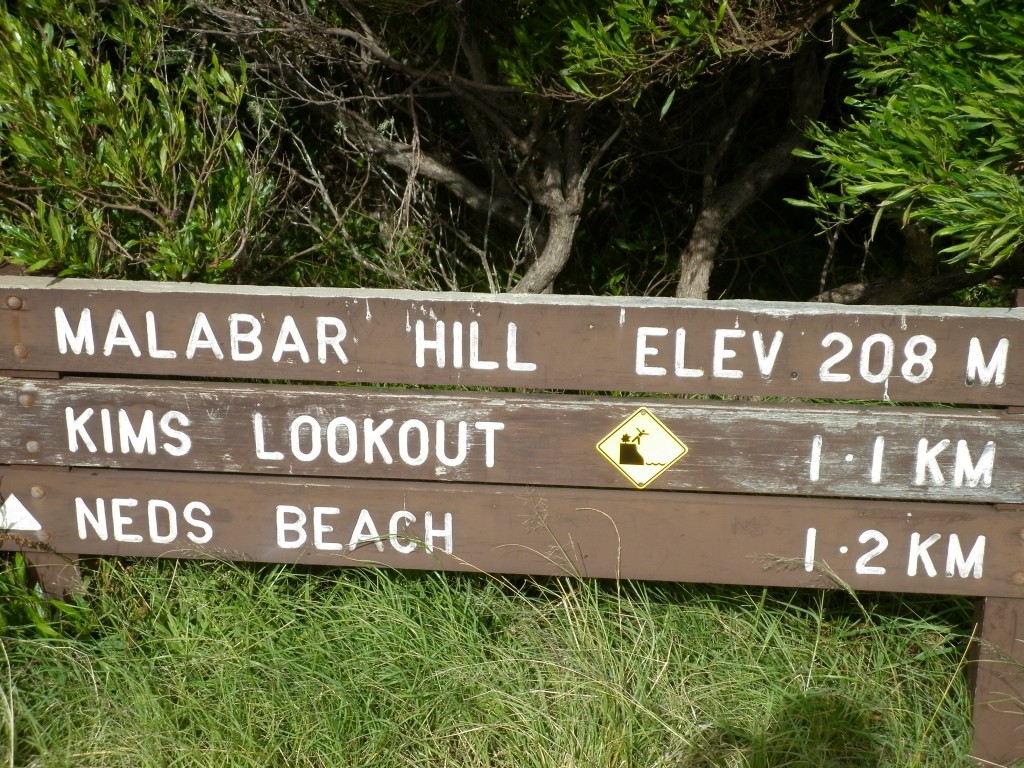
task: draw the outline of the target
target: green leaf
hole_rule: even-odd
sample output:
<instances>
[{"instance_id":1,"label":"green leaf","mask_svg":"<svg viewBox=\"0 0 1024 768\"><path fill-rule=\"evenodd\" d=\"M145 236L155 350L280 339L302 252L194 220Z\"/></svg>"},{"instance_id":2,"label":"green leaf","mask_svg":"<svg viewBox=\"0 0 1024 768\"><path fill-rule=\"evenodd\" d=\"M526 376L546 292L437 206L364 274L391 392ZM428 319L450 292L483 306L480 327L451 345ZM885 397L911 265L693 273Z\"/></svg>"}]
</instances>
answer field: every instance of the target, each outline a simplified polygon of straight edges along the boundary
<instances>
[{"instance_id":1,"label":"green leaf","mask_svg":"<svg viewBox=\"0 0 1024 768\"><path fill-rule=\"evenodd\" d=\"M676 89L673 89L669 94L662 106L659 115L659 119L663 119L668 112L671 107L673 102L676 95Z\"/></svg>"}]
</instances>

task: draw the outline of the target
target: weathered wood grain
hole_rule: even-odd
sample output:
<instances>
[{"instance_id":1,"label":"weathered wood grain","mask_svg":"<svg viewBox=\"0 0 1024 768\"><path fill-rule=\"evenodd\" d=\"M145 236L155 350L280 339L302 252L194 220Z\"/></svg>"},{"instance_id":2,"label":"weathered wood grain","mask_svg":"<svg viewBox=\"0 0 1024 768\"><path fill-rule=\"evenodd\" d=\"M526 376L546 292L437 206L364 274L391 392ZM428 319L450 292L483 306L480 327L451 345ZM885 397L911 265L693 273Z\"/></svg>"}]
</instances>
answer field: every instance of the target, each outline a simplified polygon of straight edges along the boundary
<instances>
[{"instance_id":1,"label":"weathered wood grain","mask_svg":"<svg viewBox=\"0 0 1024 768\"><path fill-rule=\"evenodd\" d=\"M1024 754L1024 730L1021 726L1024 712L1024 599L985 597L978 601L977 622L977 636L974 644L971 671L973 679L973 756L986 766L1018 765Z\"/></svg>"},{"instance_id":2,"label":"weathered wood grain","mask_svg":"<svg viewBox=\"0 0 1024 768\"><path fill-rule=\"evenodd\" d=\"M846 307L832 305L743 302L698 302L666 299L460 294L209 286L0 277L0 369L168 376L391 383L435 385L828 398L999 405L1024 405L1024 310L942 308Z\"/></svg>"},{"instance_id":3,"label":"weathered wood grain","mask_svg":"<svg viewBox=\"0 0 1024 768\"><path fill-rule=\"evenodd\" d=\"M634 429L617 429L633 412L645 407L687 447L687 453L654 479L648 489L985 502L1024 502L1024 417L990 409L910 409L710 402L678 399L594 398L335 387L311 387L108 379L66 379L58 382L0 378L0 461L5 463L416 480L633 488L632 482L596 446L610 435L614 460L621 436L634 436ZM632 450L654 464L660 459L650 436L641 436Z\"/></svg>"},{"instance_id":4,"label":"weathered wood grain","mask_svg":"<svg viewBox=\"0 0 1024 768\"><path fill-rule=\"evenodd\" d=\"M383 565L403 568L546 574L777 586L831 587L845 585L857 589L1014 597L1024 597L1023 546L1024 508L1001 512L984 505L770 498L726 495L452 484L86 470L56 473L0 468L0 491L7 505L16 497L40 522L42 530L19 534L5 546L17 547L32 539L56 550L98 555L211 558L334 565Z\"/></svg>"}]
</instances>

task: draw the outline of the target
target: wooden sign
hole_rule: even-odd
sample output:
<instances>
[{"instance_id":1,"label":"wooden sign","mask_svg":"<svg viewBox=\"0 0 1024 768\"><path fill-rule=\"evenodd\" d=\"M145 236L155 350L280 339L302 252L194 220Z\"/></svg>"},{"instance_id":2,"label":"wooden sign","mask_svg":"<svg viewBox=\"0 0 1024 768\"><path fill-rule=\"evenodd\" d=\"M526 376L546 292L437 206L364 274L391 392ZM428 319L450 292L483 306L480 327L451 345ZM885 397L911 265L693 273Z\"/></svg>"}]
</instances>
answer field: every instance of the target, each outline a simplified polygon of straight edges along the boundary
<instances>
[{"instance_id":1,"label":"wooden sign","mask_svg":"<svg viewBox=\"0 0 1024 768\"><path fill-rule=\"evenodd\" d=\"M833 305L742 302L695 302L668 299L413 293L351 290L262 288L3 277L0 281L0 370L138 374L143 375L676 393L1014 405L1024 405L1024 311L995 309L842 307Z\"/></svg>"},{"instance_id":2,"label":"wooden sign","mask_svg":"<svg viewBox=\"0 0 1024 768\"><path fill-rule=\"evenodd\" d=\"M1024 597L1023 508L980 505L758 497L734 495L475 485L93 470L58 473L27 469L0 470L8 547L42 544L58 552L135 556L211 558L330 565L387 565L401 568L543 574L780 586L828 587L949 594Z\"/></svg>"},{"instance_id":3,"label":"wooden sign","mask_svg":"<svg viewBox=\"0 0 1024 768\"><path fill-rule=\"evenodd\" d=\"M997 410L867 408L697 401L469 393L98 379L32 380L0 379L0 439L6 463L384 479L749 493L980 502L1024 502L1024 415L1012 416Z\"/></svg>"},{"instance_id":4,"label":"wooden sign","mask_svg":"<svg viewBox=\"0 0 1024 768\"><path fill-rule=\"evenodd\" d=\"M0 548L42 552L58 562L69 553L412 568L973 595L984 598L983 659L1013 659L1015 663L981 666L975 696L975 756L993 766L1024 756L1024 678L1003 673L1024 663L1024 436L1024 310L876 307L632 298L450 294L386 291L268 288L0 277L0 442ZM595 392L711 395L747 399L730 401L590 396ZM447 387L446 391L335 386L342 382ZM451 389L574 390L582 395L455 391ZM886 403L947 403L981 408L909 408L878 405ZM807 399L874 401L857 406L794 403ZM334 386L280 386L266 381L329 382ZM104 375L109 378L59 378L68 374Z\"/></svg>"}]
</instances>

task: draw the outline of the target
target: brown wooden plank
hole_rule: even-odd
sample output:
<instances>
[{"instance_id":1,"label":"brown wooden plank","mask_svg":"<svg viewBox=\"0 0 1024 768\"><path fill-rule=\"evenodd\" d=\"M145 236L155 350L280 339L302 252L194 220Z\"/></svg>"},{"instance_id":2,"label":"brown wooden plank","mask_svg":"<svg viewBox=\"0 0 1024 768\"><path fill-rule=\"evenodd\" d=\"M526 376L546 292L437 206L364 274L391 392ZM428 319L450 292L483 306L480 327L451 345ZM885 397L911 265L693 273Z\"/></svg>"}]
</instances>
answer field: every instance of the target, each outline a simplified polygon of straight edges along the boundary
<instances>
[{"instance_id":1,"label":"brown wooden plank","mask_svg":"<svg viewBox=\"0 0 1024 768\"><path fill-rule=\"evenodd\" d=\"M0 369L201 377L353 382L856 399L1000 405L1024 405L1024 311L1006 309L854 307L818 304L683 301L674 299L496 295L236 287L6 277L0 281Z\"/></svg>"},{"instance_id":2,"label":"brown wooden plank","mask_svg":"<svg viewBox=\"0 0 1024 768\"><path fill-rule=\"evenodd\" d=\"M974 647L975 657L972 662L973 692L973 728L974 734L973 755L984 766L1007 766L1024 758L1024 603L1023 599L986 597L979 600L977 639Z\"/></svg>"},{"instance_id":3,"label":"brown wooden plank","mask_svg":"<svg viewBox=\"0 0 1024 768\"><path fill-rule=\"evenodd\" d=\"M399 568L546 574L775 586L832 587L841 585L867 590L1024 597L1024 506L1008 513L983 505L813 499L581 489L136 472L115 470L76 470L66 474L0 470L0 491L8 520L18 524L7 547L38 539L54 550L93 555L173 557L224 557L238 560L335 565L385 565ZM25 514L38 521L40 530L32 531Z\"/></svg>"},{"instance_id":4,"label":"brown wooden plank","mask_svg":"<svg viewBox=\"0 0 1024 768\"><path fill-rule=\"evenodd\" d=\"M1024 501L1024 420L995 410L871 408L617 398L593 398L341 388L117 380L68 379L58 382L0 379L0 461L7 463L419 480L625 488L641 485L648 489L1012 503ZM646 409L686 447L685 455L657 474L668 458L656 441L656 427L621 426L639 409ZM622 464L625 453L644 460L645 466ZM596 447L608 435L607 457Z\"/></svg>"}]
</instances>

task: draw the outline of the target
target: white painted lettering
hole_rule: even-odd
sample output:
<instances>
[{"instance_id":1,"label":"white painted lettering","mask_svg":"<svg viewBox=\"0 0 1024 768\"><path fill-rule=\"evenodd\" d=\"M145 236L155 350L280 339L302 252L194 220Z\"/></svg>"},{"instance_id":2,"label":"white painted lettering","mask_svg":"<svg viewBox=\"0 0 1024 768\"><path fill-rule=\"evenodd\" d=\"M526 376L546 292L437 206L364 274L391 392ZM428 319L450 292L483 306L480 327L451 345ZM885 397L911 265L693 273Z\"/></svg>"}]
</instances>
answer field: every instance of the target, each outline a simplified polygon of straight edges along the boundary
<instances>
[{"instance_id":1,"label":"white painted lettering","mask_svg":"<svg viewBox=\"0 0 1024 768\"><path fill-rule=\"evenodd\" d=\"M478 430L484 431L485 437L485 465L489 468L494 467L495 457L495 441L494 436L495 432L504 430L504 423L496 422L476 422L474 426Z\"/></svg>"},{"instance_id":2,"label":"white painted lettering","mask_svg":"<svg viewBox=\"0 0 1024 768\"><path fill-rule=\"evenodd\" d=\"M195 358L198 351L205 349L210 351L217 360L224 360L224 353L204 312L198 312L195 317L186 348L185 357L190 360Z\"/></svg>"},{"instance_id":3,"label":"white painted lettering","mask_svg":"<svg viewBox=\"0 0 1024 768\"><path fill-rule=\"evenodd\" d=\"M397 423L391 418L379 420L368 416L359 424L347 416L335 417L323 428L315 416L307 414L297 416L290 422L285 441L288 447L287 453L270 448L277 431L264 414L257 411L252 414L253 443L256 458L262 461L279 462L289 455L302 462L308 463L323 459L326 432L326 452L333 463L346 464L359 459L368 466L376 463L393 464L395 452L399 461L408 466L422 466L433 458L441 465L449 467L463 466L474 450L487 468L495 467L497 453L497 433L506 429L503 422L482 421L473 423L437 421L431 426L419 419L410 419ZM88 430L90 413L76 414L69 410L66 417L70 441L76 446L92 439ZM187 436L181 435L186 442L184 449L188 450ZM143 438L123 438L139 441Z\"/></svg>"},{"instance_id":4,"label":"white painted lettering","mask_svg":"<svg viewBox=\"0 0 1024 768\"><path fill-rule=\"evenodd\" d=\"M91 321L91 311L87 308L82 310L80 314L77 331L73 331L63 308L57 306L54 311L59 354L66 355L70 352L77 355L85 354L90 355L95 354L95 343Z\"/></svg>"},{"instance_id":5,"label":"white painted lettering","mask_svg":"<svg viewBox=\"0 0 1024 768\"><path fill-rule=\"evenodd\" d=\"M164 544L172 543L178 536L177 517L177 512L173 505L163 500L153 499L148 502L147 509L147 514L149 526L149 535L151 543ZM162 510L167 529L167 533L161 533L158 512Z\"/></svg>"},{"instance_id":6,"label":"white painted lettering","mask_svg":"<svg viewBox=\"0 0 1024 768\"><path fill-rule=\"evenodd\" d=\"M435 453L438 460L443 464L449 467L455 467L460 465L465 461L468 449L468 440L467 423L462 420L458 424L457 452L455 458L449 458L445 451L445 424L444 420L437 420L436 425L436 440Z\"/></svg>"},{"instance_id":7,"label":"white painted lettering","mask_svg":"<svg viewBox=\"0 0 1024 768\"><path fill-rule=\"evenodd\" d=\"M816 543L816 528L811 527L807 529L805 543L804 570L809 573L814 571L814 562Z\"/></svg>"},{"instance_id":8,"label":"white painted lettering","mask_svg":"<svg viewBox=\"0 0 1024 768\"><path fill-rule=\"evenodd\" d=\"M317 351L318 361L322 364L327 364L327 350L331 349L339 361L344 364L348 364L348 358L342 347L341 342L346 338L347 330L343 321L335 317L317 316L316 321ZM328 332L333 329L333 333Z\"/></svg>"},{"instance_id":9,"label":"white painted lettering","mask_svg":"<svg viewBox=\"0 0 1024 768\"><path fill-rule=\"evenodd\" d=\"M958 534L950 534L949 539L945 575L952 578L956 573L962 578L972 577L976 579L982 579L986 539L984 535L977 538L968 556L964 557Z\"/></svg>"},{"instance_id":10,"label":"white painted lettering","mask_svg":"<svg viewBox=\"0 0 1024 768\"><path fill-rule=\"evenodd\" d=\"M147 335L147 351L150 357L154 359L175 359L177 355L176 351L170 350L160 349L158 344L155 313L152 311L145 312Z\"/></svg>"},{"instance_id":11,"label":"white painted lettering","mask_svg":"<svg viewBox=\"0 0 1024 768\"><path fill-rule=\"evenodd\" d=\"M425 423L419 420L409 420L402 424L398 432L399 442L399 455L403 462L410 466L418 466L425 463L429 454L429 436L428 429ZM410 449L410 434L413 430L417 433L418 453L413 454Z\"/></svg>"},{"instance_id":12,"label":"white painted lettering","mask_svg":"<svg viewBox=\"0 0 1024 768\"><path fill-rule=\"evenodd\" d=\"M133 518L123 513L124 508L131 508L138 505L138 500L130 498L113 498L111 502L111 519L114 540L127 543L139 543L145 540L141 534L130 534L125 532L125 528L133 524Z\"/></svg>"},{"instance_id":13,"label":"white painted lettering","mask_svg":"<svg viewBox=\"0 0 1024 768\"><path fill-rule=\"evenodd\" d=\"M881 477L883 465L883 458L885 443L885 436L876 436L873 447L870 477L872 484L879 484L881 481Z\"/></svg>"},{"instance_id":14,"label":"white painted lettering","mask_svg":"<svg viewBox=\"0 0 1024 768\"><path fill-rule=\"evenodd\" d=\"M435 545L450 554L453 548L453 521L451 513L444 513L442 526L434 528L434 515L428 511L423 514L424 535L422 540L411 534L410 527L417 524L418 518L414 513L403 509L390 514L387 520L387 534L383 537L373 514L366 508L361 509L355 517L348 540L337 541L339 522L346 520L346 514L337 506L314 506L310 515L297 506L279 504L276 508L276 544L283 549L297 549L309 543L319 551L352 551L371 543L379 552L385 551L385 542L389 543L393 550L401 554L411 554L422 548L426 552L434 552ZM307 528L307 522L311 524L311 535Z\"/></svg>"},{"instance_id":15,"label":"white painted lettering","mask_svg":"<svg viewBox=\"0 0 1024 768\"><path fill-rule=\"evenodd\" d=\"M290 427L290 442L292 454L300 461L307 462L315 460L322 452L322 437L319 423L312 416L300 415L293 420ZM309 438L309 449L303 448L303 427L308 428Z\"/></svg>"},{"instance_id":16,"label":"white painted lettering","mask_svg":"<svg viewBox=\"0 0 1024 768\"><path fill-rule=\"evenodd\" d=\"M686 332L685 328L677 328L675 337L674 372L677 377L686 378L699 378L704 376L704 370L700 368L688 368L685 363L686 339Z\"/></svg>"},{"instance_id":17,"label":"white painted lettering","mask_svg":"<svg viewBox=\"0 0 1024 768\"><path fill-rule=\"evenodd\" d=\"M635 364L635 371L637 375L652 376L663 376L667 374L667 368L647 365L647 358L657 354L659 350L654 347L647 346L647 338L667 336L669 332L667 328L655 327L638 327L637 332Z\"/></svg>"},{"instance_id":18,"label":"white painted lettering","mask_svg":"<svg viewBox=\"0 0 1024 768\"><path fill-rule=\"evenodd\" d=\"M771 377L784 336L783 331L776 331L773 337L770 347L765 351L763 334L756 329L752 334L753 343L759 371L762 377L767 378Z\"/></svg>"},{"instance_id":19,"label":"white painted lettering","mask_svg":"<svg viewBox=\"0 0 1024 768\"><path fill-rule=\"evenodd\" d=\"M390 543L393 548L400 553L405 554L410 554L416 550L417 546L416 542L411 540L403 535L407 529L409 525L415 524L417 519L411 512L401 510L394 513L390 518L388 530Z\"/></svg>"},{"instance_id":20,"label":"white painted lettering","mask_svg":"<svg viewBox=\"0 0 1024 768\"><path fill-rule=\"evenodd\" d=\"M375 448L379 452L385 464L393 464L392 456L382 439L383 434L392 427L394 423L393 419L387 419L381 422L378 426L374 427L374 418L364 418L364 459L367 464L373 464L373 456Z\"/></svg>"},{"instance_id":21,"label":"white painted lettering","mask_svg":"<svg viewBox=\"0 0 1024 768\"><path fill-rule=\"evenodd\" d=\"M108 454L113 453L114 447L113 433L111 419L111 414L109 409L104 408L99 411L101 426L101 432L103 440L103 449Z\"/></svg>"},{"instance_id":22,"label":"white painted lettering","mask_svg":"<svg viewBox=\"0 0 1024 768\"><path fill-rule=\"evenodd\" d=\"M859 543L865 544L873 540L876 546L858 558L855 564L855 573L863 575L883 575L887 572L884 566L867 565L870 561L882 554L888 547L888 538L878 530L870 529L861 533L858 539Z\"/></svg>"},{"instance_id":23,"label":"white painted lettering","mask_svg":"<svg viewBox=\"0 0 1024 768\"><path fill-rule=\"evenodd\" d=\"M869 336L865 339L861 347L859 366L859 373L864 380L870 383L881 383L887 380L893 371L895 349L893 339L886 334L877 333ZM871 370L873 347L881 346L881 363L877 372Z\"/></svg>"},{"instance_id":24,"label":"white painted lettering","mask_svg":"<svg viewBox=\"0 0 1024 768\"><path fill-rule=\"evenodd\" d=\"M281 328L271 358L273 362L277 363L281 361L286 353L297 353L303 363L309 363L310 359L307 349L294 320L290 315L285 315L282 321Z\"/></svg>"},{"instance_id":25,"label":"white painted lettering","mask_svg":"<svg viewBox=\"0 0 1024 768\"><path fill-rule=\"evenodd\" d=\"M443 521L444 519L443 527L434 529L433 524L433 515L431 511L424 512L424 521L425 533L424 538L425 548L427 553L432 553L434 549L434 543L437 538L441 538L442 542L442 550L446 553L451 554L453 550L453 521L451 513L444 513Z\"/></svg>"},{"instance_id":26,"label":"white painted lettering","mask_svg":"<svg viewBox=\"0 0 1024 768\"><path fill-rule=\"evenodd\" d=\"M456 369L462 369L463 365L463 325L461 321L454 321L451 328L452 340L452 367Z\"/></svg>"},{"instance_id":27,"label":"white painted lettering","mask_svg":"<svg viewBox=\"0 0 1024 768\"><path fill-rule=\"evenodd\" d=\"M372 542L380 553L384 551L384 544L380 536L372 518L368 510L364 508L360 512L349 542L349 549L354 550L364 543Z\"/></svg>"},{"instance_id":28,"label":"white painted lettering","mask_svg":"<svg viewBox=\"0 0 1024 768\"><path fill-rule=\"evenodd\" d=\"M87 524L101 541L106 541L108 537L104 499L97 498L95 512L88 506L83 498L77 496L75 500L78 535L81 540L86 540L88 536Z\"/></svg>"},{"instance_id":29,"label":"white painted lettering","mask_svg":"<svg viewBox=\"0 0 1024 768\"><path fill-rule=\"evenodd\" d=\"M823 439L822 435L816 433L812 440L810 463L809 478L812 482L817 482L820 478L820 464Z\"/></svg>"},{"instance_id":30,"label":"white painted lettering","mask_svg":"<svg viewBox=\"0 0 1024 768\"><path fill-rule=\"evenodd\" d=\"M120 448L122 455L130 453L156 455L156 427L154 414L151 409L144 412L138 431L133 427L129 414L121 408L118 412L118 421L120 440Z\"/></svg>"},{"instance_id":31,"label":"white painted lettering","mask_svg":"<svg viewBox=\"0 0 1024 768\"><path fill-rule=\"evenodd\" d=\"M425 322L421 319L416 321L415 328L415 356L416 366L420 368L425 367L426 350L431 349L435 351L435 362L437 368L445 368L445 325L443 321L435 321L435 335L433 339L429 340L425 338Z\"/></svg>"},{"instance_id":32,"label":"white painted lettering","mask_svg":"<svg viewBox=\"0 0 1024 768\"><path fill-rule=\"evenodd\" d=\"M241 362L257 360L263 352L263 347L260 337L262 326L260 320L253 315L244 313L233 313L228 316L229 330L229 347L232 360ZM248 325L248 331L243 332L241 328L242 324ZM243 344L248 346L247 350L242 349Z\"/></svg>"},{"instance_id":33,"label":"white painted lettering","mask_svg":"<svg viewBox=\"0 0 1024 768\"><path fill-rule=\"evenodd\" d=\"M904 349L905 360L901 368L901 373L905 380L913 384L921 383L929 379L934 370L933 358L937 351L937 345L934 339L926 335L914 335L906 343ZM919 352L918 348L923 346L923 351Z\"/></svg>"},{"instance_id":34,"label":"white painted lettering","mask_svg":"<svg viewBox=\"0 0 1024 768\"><path fill-rule=\"evenodd\" d=\"M507 351L506 361L508 370L520 372L528 372L535 371L537 367L536 363L521 361L518 360L517 346L517 325L513 322L509 322L507 328L507 343L506 347Z\"/></svg>"},{"instance_id":35,"label":"white painted lettering","mask_svg":"<svg viewBox=\"0 0 1024 768\"><path fill-rule=\"evenodd\" d=\"M127 347L135 358L141 357L142 353L121 310L116 308L112 315L103 350L104 356L110 356L113 352L114 347Z\"/></svg>"},{"instance_id":36,"label":"white painted lettering","mask_svg":"<svg viewBox=\"0 0 1024 768\"><path fill-rule=\"evenodd\" d=\"M957 446L954 471L954 486L963 487L965 483L969 488L976 488L979 484L986 488L991 487L996 448L994 441L988 441L982 451L977 462L972 462L970 452L965 440L959 440Z\"/></svg>"},{"instance_id":37,"label":"white painted lettering","mask_svg":"<svg viewBox=\"0 0 1024 768\"><path fill-rule=\"evenodd\" d=\"M354 459L358 450L358 438L356 424L348 417L336 417L329 422L327 429L327 448L328 454L333 461L340 463L348 463ZM347 433L347 452L343 454L339 452L338 447L339 430L343 427Z\"/></svg>"},{"instance_id":38,"label":"white painted lettering","mask_svg":"<svg viewBox=\"0 0 1024 768\"><path fill-rule=\"evenodd\" d=\"M737 354L735 350L726 347L726 340L731 339L739 339L746 336L746 331L739 329L716 329L715 334L712 372L714 377L735 379L742 378L744 373L740 370L724 368L724 362L729 359L735 358Z\"/></svg>"},{"instance_id":39,"label":"white painted lettering","mask_svg":"<svg viewBox=\"0 0 1024 768\"><path fill-rule=\"evenodd\" d=\"M476 370L493 370L499 368L499 363L496 361L483 360L480 356L480 334L479 323L471 320L469 330L469 364L471 369Z\"/></svg>"},{"instance_id":40,"label":"white painted lettering","mask_svg":"<svg viewBox=\"0 0 1024 768\"><path fill-rule=\"evenodd\" d=\"M283 452L266 450L265 443L264 416L259 412L253 412L253 430L256 454L258 459L268 461L280 461L284 459Z\"/></svg>"},{"instance_id":41,"label":"white painted lettering","mask_svg":"<svg viewBox=\"0 0 1024 768\"><path fill-rule=\"evenodd\" d=\"M914 532L911 536L909 557L907 570L908 576L913 577L917 575L919 561L929 578L936 576L937 572L928 550L931 546L941 539L941 534L934 533L922 542L920 533Z\"/></svg>"},{"instance_id":42,"label":"white painted lettering","mask_svg":"<svg viewBox=\"0 0 1024 768\"><path fill-rule=\"evenodd\" d=\"M171 410L162 416L159 423L162 434L166 437L177 442L162 442L161 447L170 455L178 457L186 455L190 451L191 445L190 436L174 427L172 423L176 422L178 426L185 427L189 426L190 422L187 416L179 411Z\"/></svg>"},{"instance_id":43,"label":"white painted lettering","mask_svg":"<svg viewBox=\"0 0 1024 768\"><path fill-rule=\"evenodd\" d=\"M307 537L304 528L306 521L306 515L300 508L289 505L276 505L276 516L277 546L283 549L293 549L301 547L305 542Z\"/></svg>"},{"instance_id":44,"label":"white painted lettering","mask_svg":"<svg viewBox=\"0 0 1024 768\"><path fill-rule=\"evenodd\" d=\"M324 520L325 515L336 516L340 515L340 509L336 507L313 506L313 539L315 548L319 550L336 551L341 551L345 545L339 542L330 542L325 540L325 535L334 531L334 527L327 524Z\"/></svg>"},{"instance_id":45,"label":"white painted lettering","mask_svg":"<svg viewBox=\"0 0 1024 768\"><path fill-rule=\"evenodd\" d=\"M851 380L851 375L847 373L833 373L832 367L846 358L853 351L853 343L848 335L838 332L831 332L825 336L821 343L822 347L827 348L837 341L841 349L821 364L819 371L819 380L823 382L847 382Z\"/></svg>"},{"instance_id":46,"label":"white painted lettering","mask_svg":"<svg viewBox=\"0 0 1024 768\"><path fill-rule=\"evenodd\" d=\"M974 337L970 340L965 378L966 384L972 386L979 382L981 386L989 386L994 383L998 387L1002 387L1005 383L1005 373L1007 365L1009 348L1009 338L1001 338L988 361L986 361L979 337Z\"/></svg>"},{"instance_id":47,"label":"white painted lettering","mask_svg":"<svg viewBox=\"0 0 1024 768\"><path fill-rule=\"evenodd\" d=\"M119 446L122 455L131 453L155 455L157 449L155 415L153 411L145 411L138 429L133 426L129 412L119 408L117 415ZM91 407L76 415L73 408L64 409L69 452L78 452L82 444L89 453L96 453L99 449L87 430L87 424L96 412ZM185 414L170 410L159 419L160 432L178 443L164 442L159 446L169 454L175 456L185 455L191 449L190 437L172 426L175 421L182 426L188 426L189 422ZM113 413L105 408L99 412L104 453L114 453Z\"/></svg>"},{"instance_id":48,"label":"white painted lettering","mask_svg":"<svg viewBox=\"0 0 1024 768\"><path fill-rule=\"evenodd\" d=\"M202 502L194 501L186 505L183 512L184 519L193 527L200 530L202 532L197 534L190 531L186 533L187 538L196 544L204 544L209 542L213 536L213 530L209 523L203 520L197 520L194 515L199 514L207 518L211 517L212 513L209 507Z\"/></svg>"},{"instance_id":49,"label":"white painted lettering","mask_svg":"<svg viewBox=\"0 0 1024 768\"><path fill-rule=\"evenodd\" d=\"M87 450L91 453L97 452L97 447L85 427L86 422L95 414L94 408L88 408L76 417L73 407L66 407L65 410L67 434L69 451L73 453L79 451L79 438L83 442Z\"/></svg>"},{"instance_id":50,"label":"white painted lettering","mask_svg":"<svg viewBox=\"0 0 1024 768\"><path fill-rule=\"evenodd\" d=\"M929 441L923 437L919 442L916 462L915 485L923 485L927 483L929 476L932 485L941 486L945 484L945 478L936 460L938 455L950 446L950 440L946 439L941 440L929 449Z\"/></svg>"},{"instance_id":51,"label":"white painted lettering","mask_svg":"<svg viewBox=\"0 0 1024 768\"><path fill-rule=\"evenodd\" d=\"M151 499L146 502L146 536L128 531L136 523L134 518L127 513L140 505L139 499L130 498L115 498L110 500L110 523L114 541L129 543L141 543L147 541L157 544L169 544L175 541L180 533L177 510L170 502L160 499ZM104 541L108 539L106 505L104 499L96 499L95 512L81 496L75 499L78 534L84 541L90 535L90 531ZM197 514L209 519L212 514L208 506L202 502L192 501L185 506L182 513L183 520L194 529L186 532L186 537L195 544L205 544L213 538L213 527L205 520L196 519Z\"/></svg>"}]
</instances>

